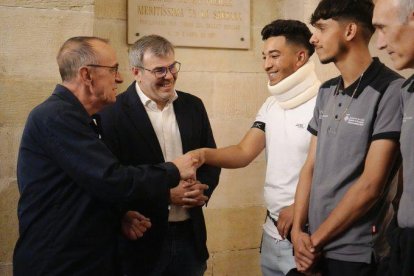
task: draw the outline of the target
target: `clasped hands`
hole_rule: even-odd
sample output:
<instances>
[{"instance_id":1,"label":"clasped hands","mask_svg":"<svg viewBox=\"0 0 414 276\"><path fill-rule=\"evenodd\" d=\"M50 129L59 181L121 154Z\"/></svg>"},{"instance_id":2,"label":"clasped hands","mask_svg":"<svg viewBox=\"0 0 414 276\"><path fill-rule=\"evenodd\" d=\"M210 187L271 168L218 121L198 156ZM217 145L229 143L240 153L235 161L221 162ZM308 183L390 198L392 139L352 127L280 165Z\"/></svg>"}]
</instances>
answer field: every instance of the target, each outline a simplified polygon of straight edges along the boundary
<instances>
[{"instance_id":1,"label":"clasped hands","mask_svg":"<svg viewBox=\"0 0 414 276\"><path fill-rule=\"evenodd\" d=\"M178 185L170 190L170 203L176 205L186 208L190 208L204 205L207 202L208 198L203 192L208 189L208 185L204 184L197 180L195 180L196 172L197 168L203 164L204 160L202 155L196 151L192 151L175 159L173 162L179 170L181 179ZM129 211L124 214L121 224L122 235L128 239L135 240L143 236L146 231L151 227L150 219L141 214L137 211Z\"/></svg>"},{"instance_id":2,"label":"clasped hands","mask_svg":"<svg viewBox=\"0 0 414 276\"><path fill-rule=\"evenodd\" d=\"M291 233L292 237L292 241L294 249L295 260L298 271L303 273L307 275L313 275L316 264L319 259L321 255L321 250L316 246L314 241L312 240L312 236L305 232L301 231L292 231Z\"/></svg>"}]
</instances>

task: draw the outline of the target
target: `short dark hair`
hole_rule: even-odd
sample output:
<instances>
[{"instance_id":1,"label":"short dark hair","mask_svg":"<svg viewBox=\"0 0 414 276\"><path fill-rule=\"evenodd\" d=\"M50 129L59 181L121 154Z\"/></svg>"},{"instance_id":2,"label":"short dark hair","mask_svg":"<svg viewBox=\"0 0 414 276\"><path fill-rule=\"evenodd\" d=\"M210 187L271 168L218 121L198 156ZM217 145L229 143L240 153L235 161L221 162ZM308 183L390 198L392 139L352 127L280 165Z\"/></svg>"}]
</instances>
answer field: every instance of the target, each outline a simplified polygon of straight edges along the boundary
<instances>
[{"instance_id":1,"label":"short dark hair","mask_svg":"<svg viewBox=\"0 0 414 276\"><path fill-rule=\"evenodd\" d=\"M270 37L283 36L285 37L287 42L302 46L306 48L310 57L314 52L314 47L309 41L312 35L308 27L303 22L296 20L285 20L279 19L272 22L264 27L261 32L262 40L266 40Z\"/></svg>"},{"instance_id":2,"label":"short dark hair","mask_svg":"<svg viewBox=\"0 0 414 276\"><path fill-rule=\"evenodd\" d=\"M353 20L360 23L366 31L366 35L370 38L375 31L372 21L374 6L372 0L321 0L318 5L311 17L310 22L313 26L318 20L323 19L323 20L332 19L338 21L342 19L349 20Z\"/></svg>"}]
</instances>

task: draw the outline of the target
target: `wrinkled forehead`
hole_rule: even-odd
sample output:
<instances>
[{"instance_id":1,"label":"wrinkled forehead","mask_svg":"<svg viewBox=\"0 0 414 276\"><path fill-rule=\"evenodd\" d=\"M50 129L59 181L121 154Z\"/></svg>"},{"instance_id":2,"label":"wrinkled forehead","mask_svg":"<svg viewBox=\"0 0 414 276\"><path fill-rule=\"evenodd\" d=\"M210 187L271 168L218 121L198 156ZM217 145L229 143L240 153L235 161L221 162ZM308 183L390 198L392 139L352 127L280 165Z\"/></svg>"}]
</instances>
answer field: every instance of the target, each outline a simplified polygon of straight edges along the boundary
<instances>
[{"instance_id":1,"label":"wrinkled forehead","mask_svg":"<svg viewBox=\"0 0 414 276\"><path fill-rule=\"evenodd\" d=\"M399 22L398 11L397 7L396 2L395 0L377 0L375 4L373 15L372 24L373 22L374 27L381 27L386 26L397 23Z\"/></svg>"}]
</instances>

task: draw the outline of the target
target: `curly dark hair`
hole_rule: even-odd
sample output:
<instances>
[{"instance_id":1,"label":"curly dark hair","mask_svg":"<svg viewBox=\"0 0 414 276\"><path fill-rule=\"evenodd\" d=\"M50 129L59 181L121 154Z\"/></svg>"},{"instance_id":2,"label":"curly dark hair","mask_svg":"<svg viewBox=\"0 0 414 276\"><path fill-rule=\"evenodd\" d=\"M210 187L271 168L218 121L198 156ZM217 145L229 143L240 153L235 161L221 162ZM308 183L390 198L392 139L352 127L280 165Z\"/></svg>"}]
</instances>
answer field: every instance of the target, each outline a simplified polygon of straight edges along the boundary
<instances>
[{"instance_id":1,"label":"curly dark hair","mask_svg":"<svg viewBox=\"0 0 414 276\"><path fill-rule=\"evenodd\" d=\"M313 26L318 20L323 19L323 20L332 19L337 21L341 20L352 20L357 22L362 25L365 32L364 36L368 36L370 38L375 31L372 21L374 5L372 0L321 0L318 5L311 17L310 22Z\"/></svg>"},{"instance_id":2,"label":"curly dark hair","mask_svg":"<svg viewBox=\"0 0 414 276\"><path fill-rule=\"evenodd\" d=\"M310 58L314 52L314 47L309 41L312 35L308 27L303 22L296 20L284 20L280 19L272 22L264 27L261 32L262 40L266 40L270 37L280 36L284 36L287 42L305 47L308 52Z\"/></svg>"}]
</instances>

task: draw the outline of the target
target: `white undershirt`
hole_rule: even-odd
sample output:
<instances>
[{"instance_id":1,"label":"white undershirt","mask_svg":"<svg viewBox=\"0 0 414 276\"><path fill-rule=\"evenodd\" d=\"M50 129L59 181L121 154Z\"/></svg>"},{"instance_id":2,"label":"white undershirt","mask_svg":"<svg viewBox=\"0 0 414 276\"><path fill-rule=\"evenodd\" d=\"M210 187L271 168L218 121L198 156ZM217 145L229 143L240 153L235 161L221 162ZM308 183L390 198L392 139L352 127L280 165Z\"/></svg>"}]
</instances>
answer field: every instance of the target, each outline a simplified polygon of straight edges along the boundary
<instances>
[{"instance_id":1,"label":"white undershirt","mask_svg":"<svg viewBox=\"0 0 414 276\"><path fill-rule=\"evenodd\" d=\"M157 137L163 154L164 160L167 162L171 161L183 154L182 143L180 133L176 119L173 104L172 104L178 97L176 91L174 96L165 106L162 110L158 109L157 104L143 93L139 86L138 81L136 84L136 88L139 97L145 108ZM168 221L183 221L189 218L189 215L187 210L180 206L171 204Z\"/></svg>"}]
</instances>

